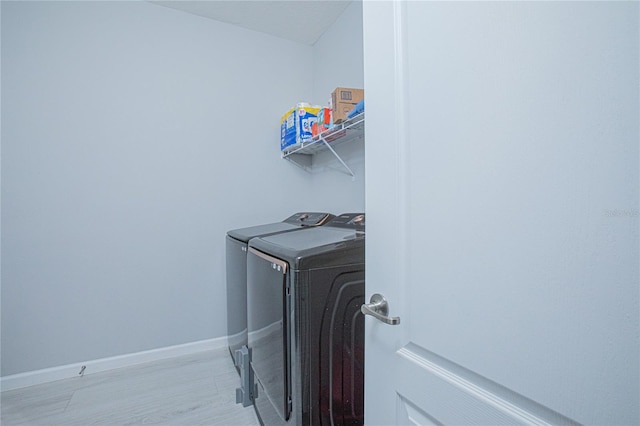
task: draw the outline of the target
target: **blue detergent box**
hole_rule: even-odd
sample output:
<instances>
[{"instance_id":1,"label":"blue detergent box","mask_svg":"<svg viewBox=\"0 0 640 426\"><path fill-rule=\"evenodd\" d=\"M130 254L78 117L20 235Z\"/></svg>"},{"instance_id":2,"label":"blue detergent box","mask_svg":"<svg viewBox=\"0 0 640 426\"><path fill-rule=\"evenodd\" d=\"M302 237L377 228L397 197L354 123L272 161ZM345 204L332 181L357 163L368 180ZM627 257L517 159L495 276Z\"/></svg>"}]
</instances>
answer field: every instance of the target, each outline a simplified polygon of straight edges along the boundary
<instances>
[{"instance_id":1,"label":"blue detergent box","mask_svg":"<svg viewBox=\"0 0 640 426\"><path fill-rule=\"evenodd\" d=\"M317 122L317 117L320 107L310 105L306 103L299 103L285 113L281 118L281 150L297 144L312 140L312 125Z\"/></svg>"}]
</instances>

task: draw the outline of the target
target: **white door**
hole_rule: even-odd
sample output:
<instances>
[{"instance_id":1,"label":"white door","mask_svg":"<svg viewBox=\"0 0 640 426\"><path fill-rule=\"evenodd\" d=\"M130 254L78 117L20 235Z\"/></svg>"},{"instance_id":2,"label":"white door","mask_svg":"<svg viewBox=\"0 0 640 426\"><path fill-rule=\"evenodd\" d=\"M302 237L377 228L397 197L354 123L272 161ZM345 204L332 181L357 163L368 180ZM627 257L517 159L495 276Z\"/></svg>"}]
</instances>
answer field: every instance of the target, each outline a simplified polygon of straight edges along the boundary
<instances>
[{"instance_id":1,"label":"white door","mask_svg":"<svg viewBox=\"0 0 640 426\"><path fill-rule=\"evenodd\" d=\"M366 106L367 300L376 292L388 299L390 316L399 316L400 325L390 325L366 316L365 424L572 424L626 425L639 423L639 195L639 101L638 2L363 2Z\"/></svg>"}]
</instances>

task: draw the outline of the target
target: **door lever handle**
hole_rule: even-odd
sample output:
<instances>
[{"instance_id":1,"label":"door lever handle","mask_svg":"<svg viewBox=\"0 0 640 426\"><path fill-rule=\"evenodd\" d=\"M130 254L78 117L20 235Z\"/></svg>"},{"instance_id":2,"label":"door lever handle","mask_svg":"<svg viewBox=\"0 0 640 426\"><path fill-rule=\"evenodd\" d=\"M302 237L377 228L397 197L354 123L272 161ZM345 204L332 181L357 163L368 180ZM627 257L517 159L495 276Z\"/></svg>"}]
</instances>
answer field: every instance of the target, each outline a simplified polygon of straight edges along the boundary
<instances>
[{"instance_id":1,"label":"door lever handle","mask_svg":"<svg viewBox=\"0 0 640 426\"><path fill-rule=\"evenodd\" d=\"M370 299L370 303L361 305L361 312L365 315L370 315L383 322L390 325L398 325L400 322L400 317L389 317L388 314L389 309L387 300L380 294L377 293L372 295Z\"/></svg>"}]
</instances>

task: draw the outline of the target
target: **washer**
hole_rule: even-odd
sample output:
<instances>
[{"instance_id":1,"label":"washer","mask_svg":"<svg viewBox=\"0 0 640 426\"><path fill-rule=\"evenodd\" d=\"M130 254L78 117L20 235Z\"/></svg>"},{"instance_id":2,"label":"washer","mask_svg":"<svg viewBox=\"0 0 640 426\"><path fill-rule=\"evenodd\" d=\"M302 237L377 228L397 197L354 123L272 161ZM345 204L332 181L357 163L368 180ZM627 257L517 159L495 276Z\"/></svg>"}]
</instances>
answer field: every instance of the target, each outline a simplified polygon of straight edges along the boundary
<instances>
[{"instance_id":1,"label":"washer","mask_svg":"<svg viewBox=\"0 0 640 426\"><path fill-rule=\"evenodd\" d=\"M322 424L362 425L364 421L364 319L359 307L364 303L365 281L365 216L361 213L347 213L336 217L324 226L304 231L255 238L250 241L247 259L247 274L248 338L253 383L251 387L254 406L261 423L269 425Z\"/></svg>"},{"instance_id":2,"label":"washer","mask_svg":"<svg viewBox=\"0 0 640 426\"><path fill-rule=\"evenodd\" d=\"M227 325L228 347L235 364L236 351L241 349L247 342L246 272L247 244L251 238L299 230L303 227L310 227L322 225L334 217L332 214L315 212L299 212L280 222L255 226L227 231L226 240L226 273L227 295ZM236 369L240 372L239 368L236 364Z\"/></svg>"}]
</instances>

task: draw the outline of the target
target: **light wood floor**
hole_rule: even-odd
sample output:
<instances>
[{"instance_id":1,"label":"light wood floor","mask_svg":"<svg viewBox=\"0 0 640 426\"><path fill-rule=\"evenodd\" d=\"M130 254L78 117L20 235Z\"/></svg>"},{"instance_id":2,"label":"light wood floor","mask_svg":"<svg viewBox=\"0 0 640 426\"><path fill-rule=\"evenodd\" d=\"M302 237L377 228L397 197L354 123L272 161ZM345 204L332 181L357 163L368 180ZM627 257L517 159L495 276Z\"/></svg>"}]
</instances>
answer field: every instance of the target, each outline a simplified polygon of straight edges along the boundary
<instances>
[{"instance_id":1,"label":"light wood floor","mask_svg":"<svg viewBox=\"0 0 640 426\"><path fill-rule=\"evenodd\" d=\"M239 386L239 379L226 348L103 372L0 393L1 426L26 425L64 426L71 425L126 425L155 424L185 426L198 425L258 425L253 407L244 408L239 404L235 404L235 388Z\"/></svg>"}]
</instances>

